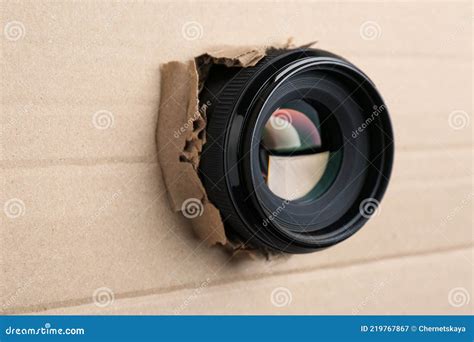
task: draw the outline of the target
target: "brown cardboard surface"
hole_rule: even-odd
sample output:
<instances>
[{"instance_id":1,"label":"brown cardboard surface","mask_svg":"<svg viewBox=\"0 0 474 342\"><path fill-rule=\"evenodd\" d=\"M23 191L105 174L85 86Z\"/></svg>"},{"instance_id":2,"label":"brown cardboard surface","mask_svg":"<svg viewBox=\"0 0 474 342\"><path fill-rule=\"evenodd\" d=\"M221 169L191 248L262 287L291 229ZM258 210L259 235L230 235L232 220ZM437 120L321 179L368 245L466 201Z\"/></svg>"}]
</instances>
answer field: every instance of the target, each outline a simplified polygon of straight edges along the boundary
<instances>
[{"instance_id":1,"label":"brown cardboard surface","mask_svg":"<svg viewBox=\"0 0 474 342\"><path fill-rule=\"evenodd\" d=\"M471 178L465 176L463 160L473 153L470 148L458 151L402 152L396 155L396 174L380 212L367 226L352 238L333 248L314 254L293 257L287 260L257 261L248 260L238 262L218 248L209 248L202 242L192 238L191 228L188 221L170 210L164 186L159 176L160 170L156 162L148 163L87 166L9 169L4 175L13 182L5 188L5 193L14 193L25 202L25 215L9 221L4 220L0 228L4 244L15 248L10 249L2 283L2 297L8 304L10 297L14 299L7 312L30 312L50 307L67 306L91 302L94 290L104 287L110 288L117 298L130 295L141 296L194 286L209 278L216 282L230 282L260 276L324 268L386 258L406 257L409 261L411 255L464 248L472 244L468 197ZM472 268L468 259L458 267L468 275ZM407 191L413 191L417 196L405 197ZM435 263L429 272L437 272ZM400 215L405 212L410 212L410 217ZM103 184L99 190L94 184ZM46 212L57 213L50 217ZM408 260L405 267L412 267ZM73 200L77 205L71 206Z\"/></svg>"},{"instance_id":2,"label":"brown cardboard surface","mask_svg":"<svg viewBox=\"0 0 474 342\"><path fill-rule=\"evenodd\" d=\"M87 60L77 71L98 84L97 92L68 94L67 78L54 80L61 90L49 89L53 94L60 93L65 97L56 104L47 97L46 86L32 93L29 87L17 89L13 85L26 81L16 71L7 69L3 80L5 89L12 92L16 91L15 101L6 98L2 104L2 138L6 141L16 141L1 152L6 166L57 165L68 163L83 164L125 162L144 162L155 160L157 151L156 135L159 89L159 64L167 61L152 62L156 68L155 72L141 76L133 73L129 76L125 70L119 69L116 84L102 83L94 78L94 74L87 71L87 67L92 61ZM446 148L469 145L473 140L470 130L446 130L447 116L454 108L465 108L471 106L470 87L459 88L459 84L470 83L470 75L466 72L472 63L468 60L461 60L451 63L439 58L426 59L421 57L415 61L405 57L396 59L379 57L370 54L362 56L355 55L350 59L362 69L368 70L389 103L395 130L397 148L408 150L422 146L427 148L438 144ZM104 130L95 129L91 121L92 115L104 107L114 115L114 126ZM109 66L118 62L111 58L100 62L98 67L106 74L115 74ZM141 87L143 92L135 96L129 95L134 100L125 100L122 95L128 91L127 84L133 85L131 91ZM16 54L11 57L18 61L20 68L28 70L29 61L22 56ZM103 87L121 95L113 101L101 94ZM41 65L49 65L47 60L34 50L33 57ZM140 69L140 61L128 61L127 65L134 70ZM36 84L42 81L30 71L29 83ZM87 81L81 79L80 89L90 86ZM65 57L57 56L53 63L63 63ZM18 136L27 136L31 139L18 139ZM49 74L53 71L44 66Z\"/></svg>"},{"instance_id":3,"label":"brown cardboard surface","mask_svg":"<svg viewBox=\"0 0 474 342\"><path fill-rule=\"evenodd\" d=\"M308 2L167 2L123 3L105 2L2 1L0 13L0 95L0 310L4 313L53 313L52 309L70 313L165 313L179 307L190 296L194 298L185 313L352 313L353 308L365 302L359 313L389 313L456 314L471 311L473 294L472 285L472 166L472 26L470 2ZM310 255L295 256L287 260L238 260L194 238L190 222L171 210L156 153L172 141L156 143L156 129L160 104L161 80L160 65L173 60L189 60L215 45L266 45L292 35L299 44L317 37L323 47L350 59L373 79L389 105L396 136L396 151L393 178L378 215L354 237L333 248ZM290 306L276 308L268 300L276 287L290 288L293 300ZM464 288L471 297L470 303L456 308L447 301L451 289ZM94 304L94 293L107 287L115 296L115 303L102 308ZM24 29L18 40L7 40L4 31L7 22L22 22ZM456 110L464 111L471 122L455 129L450 126L449 115ZM374 22L378 25L374 39L360 34L363 23ZM396 273L397 282L381 291L372 278L382 280ZM4 206L16 197L20 215L6 216ZM196 38L182 34L188 22L199 23ZM96 116L110 119L110 125L100 126L92 119ZM195 292L203 284L207 290Z\"/></svg>"},{"instance_id":4,"label":"brown cardboard surface","mask_svg":"<svg viewBox=\"0 0 474 342\"><path fill-rule=\"evenodd\" d=\"M296 272L290 275L277 275L246 279L231 283L207 284L196 284L189 288L137 298L129 298L117 299L105 308L100 308L93 304L45 311L46 314L138 314L245 314L249 312L256 314L298 314L302 309L313 314L398 315L413 314L423 315L428 311L434 314L468 315L474 313L471 305L456 307L450 304L449 293L452 288L457 288L461 284L470 284L470 275L465 272L462 266L471 255L473 249L464 249L457 251L447 251L438 255L428 254L413 256L411 260L405 259L385 259L380 261L328 268L314 271ZM416 283L430 283L428 287L412 286ZM432 272L431 264L439 265L437 272ZM445 268L446 260L455 267L452 269ZM394 302L390 299L396 292L399 300ZM251 296L252 301L242 300Z\"/></svg>"},{"instance_id":5,"label":"brown cardboard surface","mask_svg":"<svg viewBox=\"0 0 474 342\"><path fill-rule=\"evenodd\" d=\"M206 139L205 129L206 121L206 115L205 104L199 104L199 91L206 78L208 70L212 64L221 64L231 67L246 67L255 65L265 54L265 47L225 47L212 52L205 53L186 63L178 62L170 62L164 65L161 70L162 77L161 82L160 112L158 117L157 140L158 146L163 146L166 142L175 140L170 146L158 149L158 157L173 211L181 211L185 217L192 219L193 228L197 235L211 245L218 243L225 245L227 241L223 223L218 210L208 199L204 188L197 172L200 154ZM182 178L178 183L176 178Z\"/></svg>"},{"instance_id":6,"label":"brown cardboard surface","mask_svg":"<svg viewBox=\"0 0 474 342\"><path fill-rule=\"evenodd\" d=\"M220 243L225 245L226 241L224 228L217 209L208 201L206 193L197 173L197 169L199 161L199 154L205 141L205 134L201 133L205 126L205 118L201 116L198 106L198 77L194 61L186 63L171 62L162 66L160 113L158 117L157 142L158 150L158 157L171 206L174 211L181 211L186 210L190 216L194 218L193 223L194 230L201 239L205 240L210 244Z\"/></svg>"},{"instance_id":7,"label":"brown cardboard surface","mask_svg":"<svg viewBox=\"0 0 474 342\"><path fill-rule=\"evenodd\" d=\"M220 64L230 68L237 67L246 68L255 66L266 54L267 49L274 48L287 48L291 46L292 39L288 39L287 43L269 46L223 46L204 53L187 62L168 62L161 67L161 86L160 107L158 119L157 134L158 157L171 206L173 210L182 212L184 216L192 220L193 229L199 238L203 240L209 245L220 244L225 245L229 242L226 236L223 220L218 210L209 200L197 171L203 145L206 143L206 103L199 103L199 93L204 85L211 66L215 64ZM237 251L248 248L234 240L231 248ZM310 47L313 43L304 45Z\"/></svg>"}]
</instances>

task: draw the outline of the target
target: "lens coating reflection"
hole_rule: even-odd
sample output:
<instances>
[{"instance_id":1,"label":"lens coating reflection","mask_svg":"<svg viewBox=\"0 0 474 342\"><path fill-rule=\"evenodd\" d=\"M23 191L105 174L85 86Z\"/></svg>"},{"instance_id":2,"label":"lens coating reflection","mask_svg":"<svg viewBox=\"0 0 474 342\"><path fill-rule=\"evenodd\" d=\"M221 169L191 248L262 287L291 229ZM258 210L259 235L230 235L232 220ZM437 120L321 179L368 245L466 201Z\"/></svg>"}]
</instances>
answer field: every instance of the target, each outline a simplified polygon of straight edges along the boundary
<instances>
[{"instance_id":1,"label":"lens coating reflection","mask_svg":"<svg viewBox=\"0 0 474 342\"><path fill-rule=\"evenodd\" d=\"M274 111L264 126L260 148L260 162L263 176L268 187L276 195L287 200L295 200L304 198L308 196L312 199L320 197L330 186L337 176L342 159L342 152L340 148L334 148L330 143L331 138L326 141L323 137L329 134L340 134L340 132L327 132L323 135L324 120L322 116L313 106L303 100L296 100L285 104Z\"/></svg>"}]
</instances>

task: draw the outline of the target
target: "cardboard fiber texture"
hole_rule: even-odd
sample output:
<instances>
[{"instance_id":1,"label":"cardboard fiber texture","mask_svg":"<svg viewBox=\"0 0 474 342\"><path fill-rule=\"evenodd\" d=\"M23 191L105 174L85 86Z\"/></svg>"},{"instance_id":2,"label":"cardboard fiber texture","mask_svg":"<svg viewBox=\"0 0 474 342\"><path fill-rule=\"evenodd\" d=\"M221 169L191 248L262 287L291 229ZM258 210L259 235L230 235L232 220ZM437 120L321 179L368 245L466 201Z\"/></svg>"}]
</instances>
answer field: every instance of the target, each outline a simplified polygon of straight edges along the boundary
<instances>
[{"instance_id":1,"label":"cardboard fiber texture","mask_svg":"<svg viewBox=\"0 0 474 342\"><path fill-rule=\"evenodd\" d=\"M175 61L164 64L161 68L162 85L157 130L158 156L171 207L176 212L180 212L186 217L192 220L192 226L198 237L210 245L219 244L225 245L229 242L226 236L223 222L218 210L209 200L197 172L202 148L206 141L205 129L206 125L206 104L199 104L199 92L202 88L212 65L219 64L229 67L236 67L245 68L255 66L266 54L268 48L289 48L292 44L290 38L286 44L276 44L270 47L262 46L225 46L203 54L188 62L179 62ZM233 250L240 250L243 246L233 246Z\"/></svg>"},{"instance_id":2,"label":"cardboard fiber texture","mask_svg":"<svg viewBox=\"0 0 474 342\"><path fill-rule=\"evenodd\" d=\"M140 297L118 299L110 307L100 308L92 304L48 310L42 314L162 314L168 315L179 314L187 315L218 314L247 314L251 312L255 314L300 314L301 308L313 314L339 314L366 315L415 314L422 315L428 312L435 314L471 314L472 310L469 305L454 307L446 298L439 298L439 294L447 291L459 281L466 284L470 283L470 274L463 272L465 261L473 252L472 247L458 250L448 250L438 254L429 254L413 255L410 267L406 267L406 259L388 258L376 261L336 266L304 272L295 272L290 278L286 275L262 276L249 279L241 279L230 284L209 282L197 284L191 287L169 292L166 296L159 294L152 294ZM439 265L439 272L449 272L448 267L458 274L457 280L448 279L440 281L439 274L430 269L433 264ZM432 284L429 286L412 286L421 282ZM400 300L393 302L391 298L394 292ZM252 301L243 301L244 297L251 297ZM273 292L275 300L268 299ZM339 281L343 277L352 281ZM220 303L214 305L208 303Z\"/></svg>"},{"instance_id":3,"label":"cardboard fiber texture","mask_svg":"<svg viewBox=\"0 0 474 342\"><path fill-rule=\"evenodd\" d=\"M472 314L473 294L472 279L472 163L473 157L472 74L472 37L471 2L311 2L307 1L215 2L58 2L40 1L4 1L0 3L1 92L0 243L0 312L12 314L28 313L113 314L181 313L290 314ZM213 45L271 45L275 38L295 35L299 44L317 37L326 49L349 59L376 83L388 105L397 139L393 176L379 213L353 237L332 248L317 253L293 256L287 260L237 260L220 248L210 248L193 236L191 221L171 210L157 157L156 131L161 84L160 65L173 60L191 60ZM281 286L291 290L292 300L286 306L274 307L270 295ZM24 34L16 40L7 40L4 27L14 21L24 24ZM191 41L182 36L182 28L190 21L199 22L203 33ZM110 127L93 126L94 113L107 109L115 119ZM108 287L116 298L107 305L96 306L93 295ZM22 214L7 216L5 208L15 197L24 203ZM459 288L466 290L471 301L450 304L449 295ZM377 22L380 35L364 36L360 30L368 20ZM449 115L458 110L465 111L471 121L456 127ZM212 282L196 295L196 291L209 276Z\"/></svg>"},{"instance_id":4,"label":"cardboard fiber texture","mask_svg":"<svg viewBox=\"0 0 474 342\"><path fill-rule=\"evenodd\" d=\"M198 82L195 65L192 61L187 63L173 62L164 65L161 70L162 76L161 98L157 132L157 145L166 147L159 149L158 155L165 185L172 209L178 211L185 209L187 217L194 217L193 226L196 233L201 239L208 239L210 243L217 243L226 244L226 239L223 226L217 210L207 199L204 188L196 172L198 164L198 156L205 141L204 137L200 138L200 133L205 125L204 118L199 114L197 94Z\"/></svg>"}]
</instances>

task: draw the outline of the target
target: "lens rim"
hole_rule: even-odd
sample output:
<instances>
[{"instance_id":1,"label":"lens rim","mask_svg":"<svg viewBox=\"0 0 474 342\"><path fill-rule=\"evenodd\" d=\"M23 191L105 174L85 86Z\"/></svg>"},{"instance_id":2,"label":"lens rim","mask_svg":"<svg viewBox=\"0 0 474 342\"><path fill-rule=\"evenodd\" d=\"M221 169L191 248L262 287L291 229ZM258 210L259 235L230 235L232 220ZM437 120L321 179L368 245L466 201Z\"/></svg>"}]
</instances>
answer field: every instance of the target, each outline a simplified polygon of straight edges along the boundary
<instances>
[{"instance_id":1,"label":"lens rim","mask_svg":"<svg viewBox=\"0 0 474 342\"><path fill-rule=\"evenodd\" d=\"M274 224L281 223L283 229L287 229L297 232L310 232L322 229L330 222L334 221L336 217L345 212L355 198L359 189L352 187L344 189L345 185L350 181L351 176L361 172L366 163L361 159L354 158L358 152L350 144L344 147L342 164L334 182L322 196L315 198L304 198L286 203L286 211L279 211ZM280 88L279 84L275 84L276 90L265 99L265 103L257 108L258 113L253 114L255 118L255 123L250 124L251 128L243 139L245 152L250 156L251 182L260 205L268 212L274 212L282 205L282 200L271 192L269 188L263 184L264 180L256 162L255 148L253 148L261 136L262 123L266 122L267 118L273 107L278 107L281 101L285 101L287 97L283 94L299 97L301 92L298 83L294 82L290 87ZM342 140L338 144L343 145L342 137L344 132L350 133L352 126L349 118L341 122L339 118L344 118L348 117L347 107L337 107L342 100L343 92L335 96L327 92L338 92L335 88L322 90L316 87L307 93L307 98L320 100L320 112L328 116L328 120L333 126L337 124L339 140ZM331 210L321 211L328 203L332 203L336 197L342 197ZM359 142L359 149L363 150L366 145L363 138ZM320 215L317 221L312 224L315 214ZM326 81L320 81L319 86ZM251 140L251 144L246 143Z\"/></svg>"},{"instance_id":2,"label":"lens rim","mask_svg":"<svg viewBox=\"0 0 474 342\"><path fill-rule=\"evenodd\" d=\"M379 173L370 172L371 181L362 183L361 190L365 198L370 197L380 201L388 184L393 160L393 135L386 106L376 88L367 76L347 61L326 51L313 49L299 49L288 52L280 53L270 57L264 64L254 70L247 70L234 81L229 82L223 90L221 98L230 98L230 93L235 100L230 104L217 103L213 111L227 115L228 119L224 139L223 168L229 201L215 202L221 212L235 213L229 219L232 230L243 240L262 247L293 253L309 252L330 246L343 240L355 233L368 219L359 213L359 199L355 201L343 218L336 221L324 228L310 234L301 232L293 232L276 224L277 220L269 219L268 212L263 208L254 192L251 173L252 161L248 144L248 136L254 136L252 131L259 116L260 109L277 84L293 74L312 66L325 67L327 71L335 72L347 80L362 80L361 91L374 103L379 103L385 105L385 111L377 118L378 126L384 131L371 133L371 141L377 141L382 152L371 160Z\"/></svg>"}]
</instances>

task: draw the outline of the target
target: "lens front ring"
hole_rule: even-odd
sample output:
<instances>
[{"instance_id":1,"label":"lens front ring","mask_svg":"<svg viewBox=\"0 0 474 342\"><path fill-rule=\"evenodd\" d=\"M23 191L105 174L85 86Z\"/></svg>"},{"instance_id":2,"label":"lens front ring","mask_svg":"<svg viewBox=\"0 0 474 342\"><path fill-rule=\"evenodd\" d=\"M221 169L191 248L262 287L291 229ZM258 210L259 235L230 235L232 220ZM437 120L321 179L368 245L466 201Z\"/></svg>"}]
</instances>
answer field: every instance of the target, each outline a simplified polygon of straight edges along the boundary
<instances>
[{"instance_id":1,"label":"lens front ring","mask_svg":"<svg viewBox=\"0 0 474 342\"><path fill-rule=\"evenodd\" d=\"M223 159L221 172L217 172L226 182L219 181L217 194L213 197L213 191L208 191L210 200L214 202L224 215L228 215L230 233L255 245L295 253L312 251L338 243L358 230L367 220L358 211L360 201L368 197L380 201L387 185L393 157L393 141L391 127L385 104L370 80L354 66L342 59L320 50L306 49L281 53L271 56L254 70L246 70L240 79L236 77L223 88L218 99L233 99L232 103L217 102L210 112L209 129L208 134L218 133L212 131L213 122L221 122L219 129L220 135L225 129L225 135L222 141L223 151L217 152ZM337 121L343 129L345 170L363 170L360 175L338 173L337 178L324 195L317 201L285 201L278 197L261 191L264 185L256 176L256 154L256 144L261 138L261 127L277 104L292 92L280 92L290 82L297 85L301 77L319 79L320 84L303 88L305 95L300 98L322 102L324 91L333 97L332 102L349 102L352 106L329 107L329 116L338 116ZM367 119L373 106L385 108L384 112L376 117L372 125L354 140L350 133ZM210 155L205 145L203 156L203 172L209 169L206 165ZM333 95L338 91L348 96L350 100ZM351 118L358 106L360 114L357 119ZM327 89L327 84L333 84L333 89ZM207 190L205 176L203 181Z\"/></svg>"}]
</instances>

